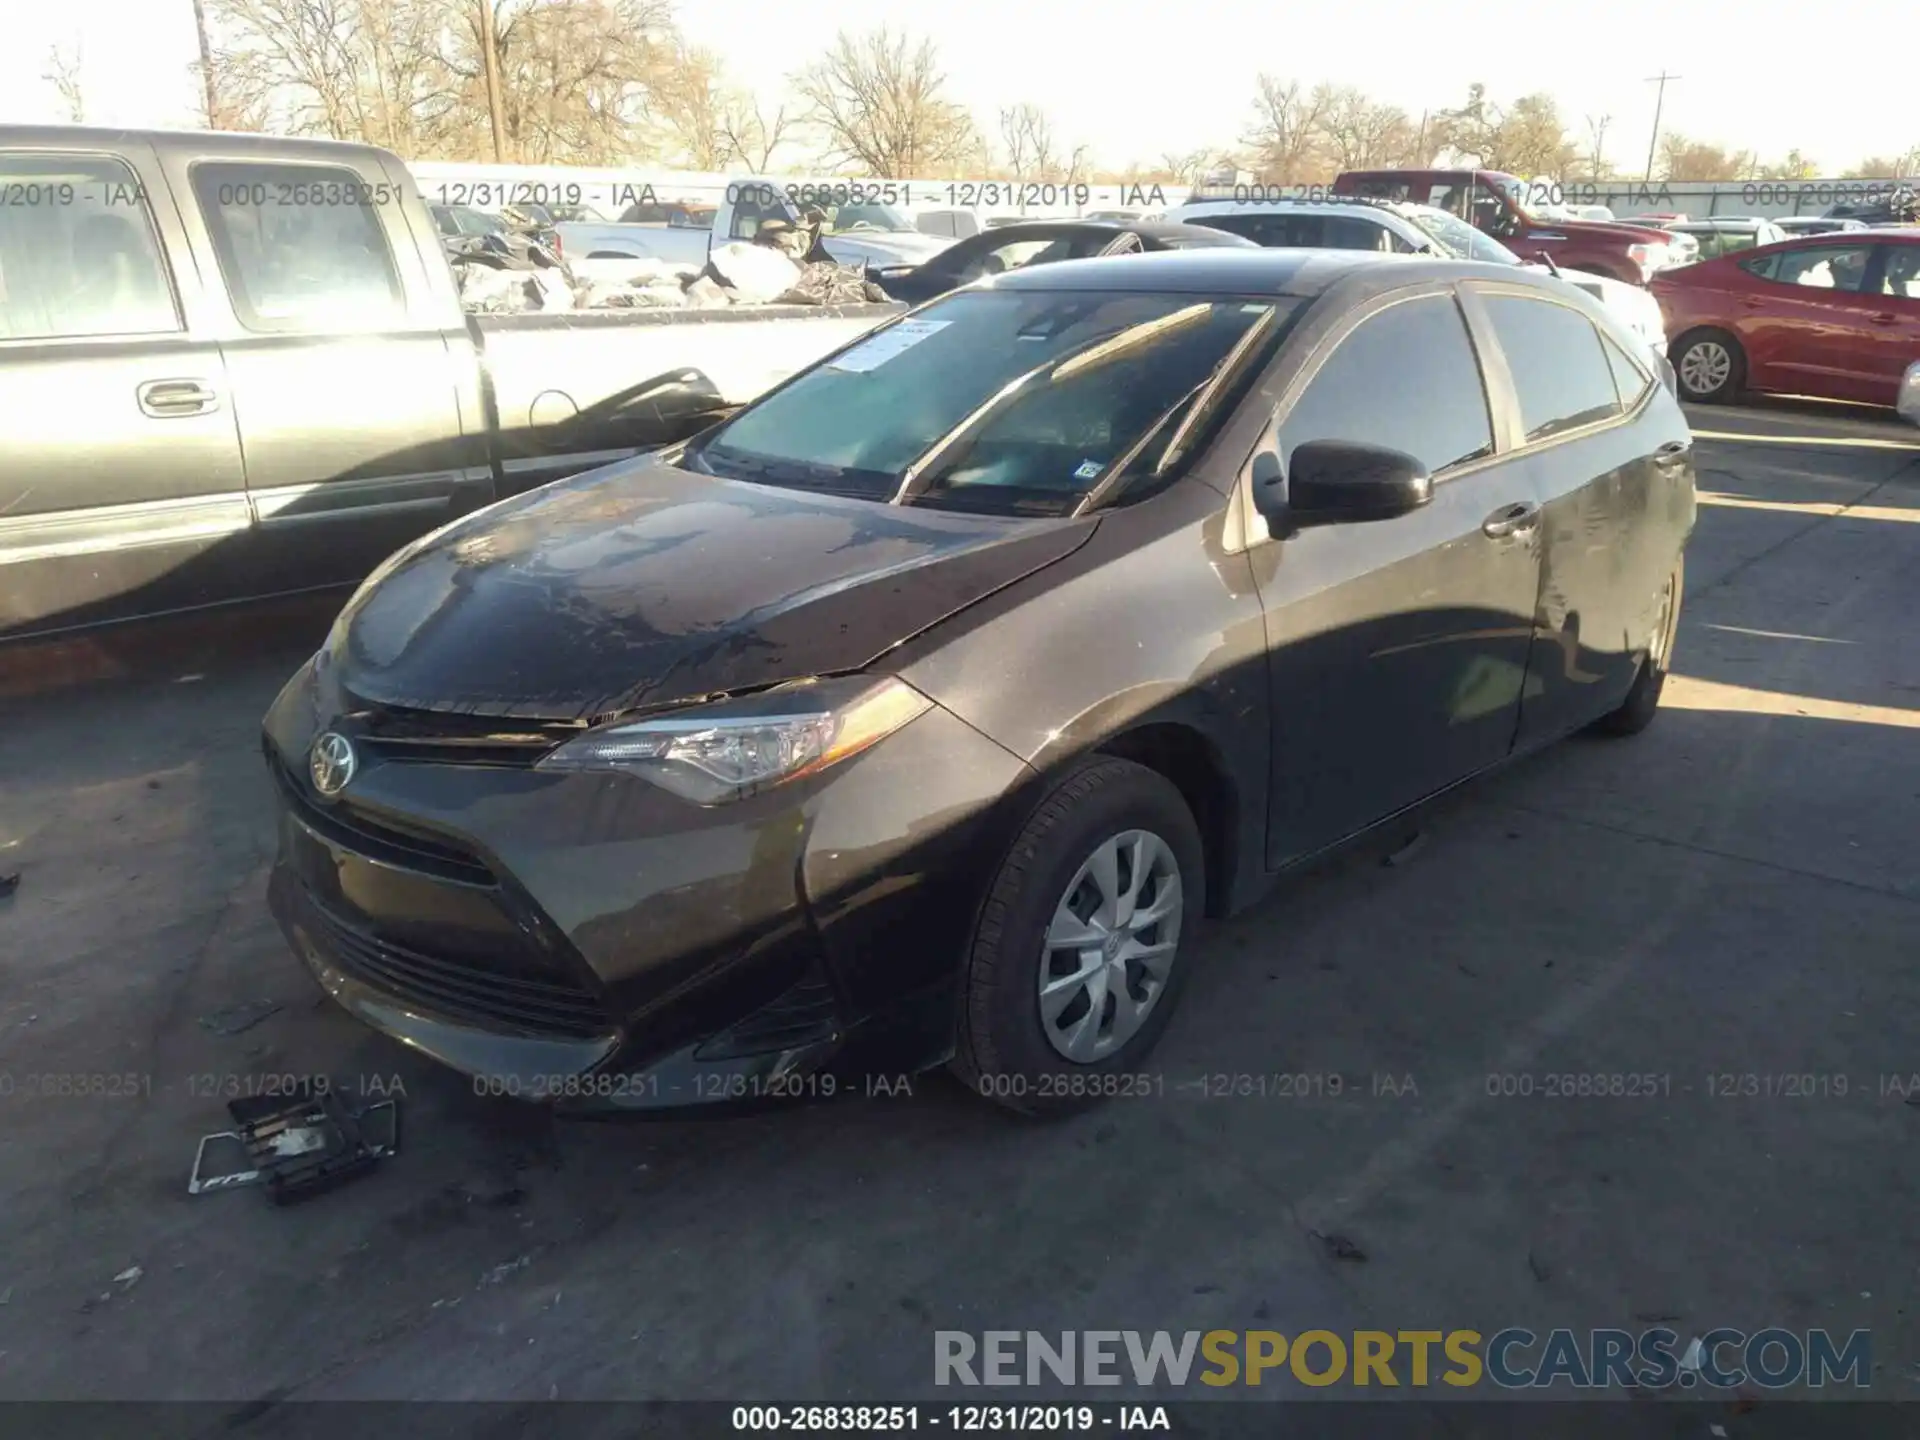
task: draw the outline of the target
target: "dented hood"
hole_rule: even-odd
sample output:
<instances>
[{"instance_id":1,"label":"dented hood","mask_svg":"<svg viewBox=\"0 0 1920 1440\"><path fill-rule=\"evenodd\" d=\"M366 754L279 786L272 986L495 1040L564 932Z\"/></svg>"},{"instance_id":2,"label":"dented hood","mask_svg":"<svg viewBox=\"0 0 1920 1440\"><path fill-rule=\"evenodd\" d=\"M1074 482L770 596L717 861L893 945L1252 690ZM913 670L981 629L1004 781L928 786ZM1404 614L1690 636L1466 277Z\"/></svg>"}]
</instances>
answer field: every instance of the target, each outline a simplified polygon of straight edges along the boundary
<instances>
[{"instance_id":1,"label":"dented hood","mask_svg":"<svg viewBox=\"0 0 1920 1440\"><path fill-rule=\"evenodd\" d=\"M700 476L650 458L577 477L490 508L429 537L390 561L347 606L329 642L339 681L355 700L381 706L551 720L582 720L865 666L893 646L994 591L1068 554L1086 540L1098 520L1014 519L944 513Z\"/></svg>"}]
</instances>

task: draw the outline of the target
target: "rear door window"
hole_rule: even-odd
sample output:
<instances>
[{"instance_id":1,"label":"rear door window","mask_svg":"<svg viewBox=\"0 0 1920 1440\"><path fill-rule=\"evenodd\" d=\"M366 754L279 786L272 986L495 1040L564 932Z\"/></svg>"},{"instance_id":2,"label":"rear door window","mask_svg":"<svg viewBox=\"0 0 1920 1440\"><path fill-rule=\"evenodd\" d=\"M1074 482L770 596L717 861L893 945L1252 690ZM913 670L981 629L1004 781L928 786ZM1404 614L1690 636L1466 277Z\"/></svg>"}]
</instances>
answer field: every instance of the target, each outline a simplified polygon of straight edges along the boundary
<instances>
[{"instance_id":1,"label":"rear door window","mask_svg":"<svg viewBox=\"0 0 1920 1440\"><path fill-rule=\"evenodd\" d=\"M1343 216L1330 216L1324 220L1324 237L1320 243L1329 248L1369 251L1387 251L1392 248L1389 233L1384 227L1367 221Z\"/></svg>"},{"instance_id":2,"label":"rear door window","mask_svg":"<svg viewBox=\"0 0 1920 1440\"><path fill-rule=\"evenodd\" d=\"M1825 245L1773 252L1747 268L1761 278L1781 284L1817 289L1857 292L1862 288L1871 254L1870 246Z\"/></svg>"},{"instance_id":3,"label":"rear door window","mask_svg":"<svg viewBox=\"0 0 1920 1440\"><path fill-rule=\"evenodd\" d=\"M133 171L124 162L104 155L36 153L0 155L0 340L175 333L183 328L146 198Z\"/></svg>"},{"instance_id":4,"label":"rear door window","mask_svg":"<svg viewBox=\"0 0 1920 1440\"><path fill-rule=\"evenodd\" d=\"M1535 442L1619 415L1621 404L1613 370L1598 330L1587 317L1575 309L1551 301L1520 296L1493 294L1481 297L1505 357L1518 396L1526 442Z\"/></svg>"},{"instance_id":5,"label":"rear door window","mask_svg":"<svg viewBox=\"0 0 1920 1440\"><path fill-rule=\"evenodd\" d=\"M1920 302L1920 244L1891 245L1884 248L1885 260L1878 294Z\"/></svg>"},{"instance_id":6,"label":"rear door window","mask_svg":"<svg viewBox=\"0 0 1920 1440\"><path fill-rule=\"evenodd\" d=\"M385 197L350 170L333 166L205 162L193 166L192 183L240 322L249 330L266 333L348 329L405 321L404 292L375 206Z\"/></svg>"},{"instance_id":7,"label":"rear door window","mask_svg":"<svg viewBox=\"0 0 1920 1440\"><path fill-rule=\"evenodd\" d=\"M1226 214L1202 217L1194 222L1242 236L1261 246L1271 248L1297 248L1324 245L1324 220L1322 216L1309 214Z\"/></svg>"},{"instance_id":8,"label":"rear door window","mask_svg":"<svg viewBox=\"0 0 1920 1440\"><path fill-rule=\"evenodd\" d=\"M1299 444L1317 440L1340 440L1380 445L1414 455L1436 476L1453 467L1493 454L1494 442L1486 395L1477 358L1456 301L1449 295L1431 295L1397 303L1365 320L1334 349L1289 411L1279 433L1283 466Z\"/></svg>"}]
</instances>

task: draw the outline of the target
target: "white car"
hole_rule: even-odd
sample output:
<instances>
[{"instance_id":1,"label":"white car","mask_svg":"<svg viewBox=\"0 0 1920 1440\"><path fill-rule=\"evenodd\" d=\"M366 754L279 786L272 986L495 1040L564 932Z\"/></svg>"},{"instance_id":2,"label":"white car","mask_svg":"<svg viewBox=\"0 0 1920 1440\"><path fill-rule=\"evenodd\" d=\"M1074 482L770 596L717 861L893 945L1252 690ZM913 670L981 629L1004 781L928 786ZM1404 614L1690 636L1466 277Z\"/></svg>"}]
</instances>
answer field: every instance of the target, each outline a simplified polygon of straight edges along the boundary
<instances>
[{"instance_id":1,"label":"white car","mask_svg":"<svg viewBox=\"0 0 1920 1440\"><path fill-rule=\"evenodd\" d=\"M1544 270L1555 269L1562 279L1588 292L1619 317L1663 361L1668 343L1659 304L1646 289L1597 274L1529 263L1495 239L1448 212L1433 206L1381 200L1338 197L1321 200L1242 202L1230 200L1201 200L1168 209L1166 220L1208 226L1244 236L1268 248L1306 247L1374 250L1407 254L1429 254Z\"/></svg>"}]
</instances>

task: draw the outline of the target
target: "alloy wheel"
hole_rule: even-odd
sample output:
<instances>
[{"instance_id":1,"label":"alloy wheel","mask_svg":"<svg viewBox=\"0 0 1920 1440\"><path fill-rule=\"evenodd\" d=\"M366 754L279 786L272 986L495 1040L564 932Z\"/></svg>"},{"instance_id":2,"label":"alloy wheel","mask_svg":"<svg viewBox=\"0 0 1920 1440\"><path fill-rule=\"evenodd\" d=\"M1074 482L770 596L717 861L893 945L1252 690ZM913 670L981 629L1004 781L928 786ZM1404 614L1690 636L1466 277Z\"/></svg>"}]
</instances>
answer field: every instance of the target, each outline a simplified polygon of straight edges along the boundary
<instances>
[{"instance_id":1,"label":"alloy wheel","mask_svg":"<svg viewBox=\"0 0 1920 1440\"><path fill-rule=\"evenodd\" d=\"M1042 1027L1055 1051L1074 1064L1093 1064L1122 1047L1140 1028L1165 993L1177 949L1183 910L1179 865L1171 848L1158 834L1136 829L1114 835L1097 846L1078 868L1058 902L1044 938L1039 969L1038 998Z\"/></svg>"},{"instance_id":2,"label":"alloy wheel","mask_svg":"<svg viewBox=\"0 0 1920 1440\"><path fill-rule=\"evenodd\" d=\"M1682 356L1679 371L1681 381L1691 395L1710 395L1722 388L1731 376L1733 365L1732 356L1724 345L1714 340L1700 340L1690 346Z\"/></svg>"}]
</instances>

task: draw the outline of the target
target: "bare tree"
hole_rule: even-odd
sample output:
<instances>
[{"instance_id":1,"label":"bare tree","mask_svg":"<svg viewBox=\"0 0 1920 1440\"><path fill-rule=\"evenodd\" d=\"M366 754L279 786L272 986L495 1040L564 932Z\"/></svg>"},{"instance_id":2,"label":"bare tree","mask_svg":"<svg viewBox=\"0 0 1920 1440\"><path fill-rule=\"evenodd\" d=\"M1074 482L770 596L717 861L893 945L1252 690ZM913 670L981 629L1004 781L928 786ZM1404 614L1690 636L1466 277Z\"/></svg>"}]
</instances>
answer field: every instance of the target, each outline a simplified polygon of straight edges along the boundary
<instances>
[{"instance_id":1,"label":"bare tree","mask_svg":"<svg viewBox=\"0 0 1920 1440\"><path fill-rule=\"evenodd\" d=\"M510 158L537 163L615 163L649 152L648 97L674 80L681 48L671 26L668 0L207 0L221 39L211 50L209 74L223 110L293 132L371 141L411 157L474 158L491 155L480 5L489 5Z\"/></svg>"},{"instance_id":2,"label":"bare tree","mask_svg":"<svg viewBox=\"0 0 1920 1440\"><path fill-rule=\"evenodd\" d=\"M1809 180L1819 175L1820 171L1817 163L1802 153L1798 148L1793 148L1782 160L1758 165L1756 178L1763 180Z\"/></svg>"},{"instance_id":3,"label":"bare tree","mask_svg":"<svg viewBox=\"0 0 1920 1440\"><path fill-rule=\"evenodd\" d=\"M773 154L782 146L795 122L784 103L778 105L770 118L763 110L759 101L751 95L733 92L726 99L721 128L730 152L750 171L756 174L764 173L771 167Z\"/></svg>"},{"instance_id":4,"label":"bare tree","mask_svg":"<svg viewBox=\"0 0 1920 1440\"><path fill-rule=\"evenodd\" d=\"M1160 158L1160 164L1153 174L1155 179L1161 175L1171 180L1197 187L1202 181L1207 171L1214 164L1215 154L1210 150L1202 149L1189 152L1164 152Z\"/></svg>"},{"instance_id":5,"label":"bare tree","mask_svg":"<svg viewBox=\"0 0 1920 1440\"><path fill-rule=\"evenodd\" d=\"M733 158L733 145L726 131L726 96L720 78L720 62L711 52L682 47L662 81L647 95L648 111L670 139L670 157L696 171L714 172L724 170Z\"/></svg>"},{"instance_id":6,"label":"bare tree","mask_svg":"<svg viewBox=\"0 0 1920 1440\"><path fill-rule=\"evenodd\" d=\"M1604 157L1605 135L1611 124L1611 115L1585 116L1588 140L1587 152L1582 161L1586 179L1602 180L1610 177L1611 171Z\"/></svg>"},{"instance_id":7,"label":"bare tree","mask_svg":"<svg viewBox=\"0 0 1920 1440\"><path fill-rule=\"evenodd\" d=\"M1545 94L1524 95L1509 108L1492 103L1483 84L1471 84L1465 105L1440 112L1435 121L1437 138L1459 161L1524 176L1562 177L1578 163L1578 148L1569 138L1555 101Z\"/></svg>"},{"instance_id":8,"label":"bare tree","mask_svg":"<svg viewBox=\"0 0 1920 1440\"><path fill-rule=\"evenodd\" d=\"M1738 180L1749 175L1752 168L1752 156L1746 151L1728 151L1723 147L1693 140L1678 132L1670 131L1662 135L1659 144L1662 176L1669 182Z\"/></svg>"},{"instance_id":9,"label":"bare tree","mask_svg":"<svg viewBox=\"0 0 1920 1440\"><path fill-rule=\"evenodd\" d=\"M1262 73L1258 80L1254 121L1243 142L1253 150L1252 167L1264 183L1289 183L1321 178L1325 167L1321 128L1332 99L1332 88L1322 85L1307 93L1297 81L1284 81Z\"/></svg>"},{"instance_id":10,"label":"bare tree","mask_svg":"<svg viewBox=\"0 0 1920 1440\"><path fill-rule=\"evenodd\" d=\"M1401 108L1375 101L1351 85L1330 91L1319 129L1339 170L1387 167L1424 163L1419 155L1418 131Z\"/></svg>"},{"instance_id":11,"label":"bare tree","mask_svg":"<svg viewBox=\"0 0 1920 1440\"><path fill-rule=\"evenodd\" d=\"M55 89L67 113L68 122L81 125L85 119L85 103L81 79L83 52L77 39L71 51L64 51L57 44L49 47L48 70L41 77Z\"/></svg>"},{"instance_id":12,"label":"bare tree","mask_svg":"<svg viewBox=\"0 0 1920 1440\"><path fill-rule=\"evenodd\" d=\"M454 106L450 72L442 56L447 48L445 0L209 0L223 41L211 50L213 88L223 109L240 118L253 117L294 132L368 141L415 155L438 131ZM226 115L213 122L226 129Z\"/></svg>"},{"instance_id":13,"label":"bare tree","mask_svg":"<svg viewBox=\"0 0 1920 1440\"><path fill-rule=\"evenodd\" d=\"M825 54L794 77L795 89L809 107L807 119L824 134L833 164L857 166L867 177L896 179L924 176L978 154L978 135L965 109L945 98L946 79L932 41L894 34L884 27L857 38L842 31Z\"/></svg>"},{"instance_id":14,"label":"bare tree","mask_svg":"<svg viewBox=\"0 0 1920 1440\"><path fill-rule=\"evenodd\" d=\"M1050 122L1043 108L1029 101L999 111L999 133L1011 178L1017 181L1045 179L1054 159L1054 141Z\"/></svg>"}]
</instances>

